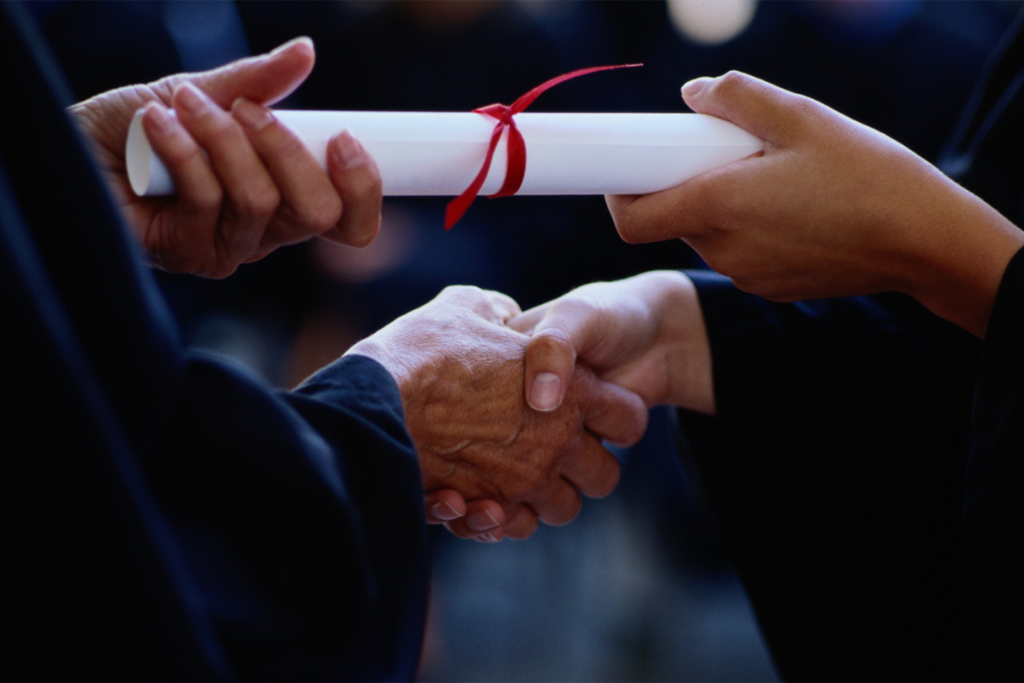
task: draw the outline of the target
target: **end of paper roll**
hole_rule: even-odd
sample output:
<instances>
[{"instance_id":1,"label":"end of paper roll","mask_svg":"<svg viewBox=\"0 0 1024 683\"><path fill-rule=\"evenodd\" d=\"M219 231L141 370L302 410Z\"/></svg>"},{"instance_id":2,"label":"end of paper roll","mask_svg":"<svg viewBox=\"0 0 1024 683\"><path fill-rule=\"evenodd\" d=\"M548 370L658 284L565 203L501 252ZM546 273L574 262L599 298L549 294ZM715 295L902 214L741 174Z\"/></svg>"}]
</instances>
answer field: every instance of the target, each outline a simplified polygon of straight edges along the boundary
<instances>
[{"instance_id":1,"label":"end of paper roll","mask_svg":"<svg viewBox=\"0 0 1024 683\"><path fill-rule=\"evenodd\" d=\"M165 166L152 149L142 125L142 116L144 110L140 109L135 115L130 125L126 146L126 162L129 181L132 189L138 197L172 195L175 191L174 184Z\"/></svg>"}]
</instances>

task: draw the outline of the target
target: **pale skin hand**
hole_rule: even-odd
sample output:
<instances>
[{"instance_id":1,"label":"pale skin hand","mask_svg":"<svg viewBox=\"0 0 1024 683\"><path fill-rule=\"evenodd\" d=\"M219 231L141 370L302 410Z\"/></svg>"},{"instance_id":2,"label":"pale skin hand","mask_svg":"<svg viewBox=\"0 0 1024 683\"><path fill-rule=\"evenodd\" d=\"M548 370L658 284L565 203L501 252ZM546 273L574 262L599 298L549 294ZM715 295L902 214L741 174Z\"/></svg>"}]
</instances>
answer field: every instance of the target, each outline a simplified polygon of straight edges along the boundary
<instances>
[{"instance_id":1,"label":"pale skin hand","mask_svg":"<svg viewBox=\"0 0 1024 683\"><path fill-rule=\"evenodd\" d=\"M381 182L375 163L347 131L329 141L326 174L292 133L278 122L267 106L283 98L300 85L314 67L314 50L310 39L297 39L266 55L241 60L208 72L170 76L150 84L131 86L105 93L71 107L70 112L92 144L98 161L133 230L154 264L169 271L225 278L241 264L262 258L278 247L318 236L354 246L365 246L375 238L380 226ZM178 189L178 197L139 198L133 194L127 179L124 154L128 128L135 111L145 106L143 125L155 151L165 163Z\"/></svg>"},{"instance_id":2,"label":"pale skin hand","mask_svg":"<svg viewBox=\"0 0 1024 683\"><path fill-rule=\"evenodd\" d=\"M899 291L913 296L937 314L983 338L1000 279L1011 257L1024 243L1024 234L989 206L898 143L810 99L795 95L744 74L730 73L715 79L699 79L684 86L683 97L692 110L728 120L766 141L764 153L699 176L672 190L639 197L607 197L607 202L621 237L633 243L683 238L717 271L729 276L740 289L778 301Z\"/></svg>"},{"instance_id":3,"label":"pale skin hand","mask_svg":"<svg viewBox=\"0 0 1024 683\"><path fill-rule=\"evenodd\" d=\"M707 332L695 287L688 277L678 272L658 271L611 283L595 283L581 287L553 301L530 310L510 320L509 327L531 336L526 355L526 400L533 409L542 412L559 409L570 387L577 360L587 364L602 379L619 385L641 396L647 406L672 405L711 414L715 411L710 347Z\"/></svg>"},{"instance_id":4,"label":"pale skin hand","mask_svg":"<svg viewBox=\"0 0 1024 683\"><path fill-rule=\"evenodd\" d=\"M541 521L554 525L570 522L581 508L580 495L599 498L613 491L619 477L619 462L601 445L601 437L620 444L634 444L646 429L647 411L642 400L633 393L598 378L582 365L573 369L570 389L561 409L537 414L524 401L524 355L530 338L507 327L504 323L520 312L514 301L503 295L470 287L447 288L433 302L400 318L348 351L380 361L396 380L402 396L407 426L418 450L432 521L444 521L439 513L452 499L448 491L457 491L469 502L467 515L446 523L456 536L493 540L528 537ZM474 522L481 522L490 530L483 534Z\"/></svg>"}]
</instances>

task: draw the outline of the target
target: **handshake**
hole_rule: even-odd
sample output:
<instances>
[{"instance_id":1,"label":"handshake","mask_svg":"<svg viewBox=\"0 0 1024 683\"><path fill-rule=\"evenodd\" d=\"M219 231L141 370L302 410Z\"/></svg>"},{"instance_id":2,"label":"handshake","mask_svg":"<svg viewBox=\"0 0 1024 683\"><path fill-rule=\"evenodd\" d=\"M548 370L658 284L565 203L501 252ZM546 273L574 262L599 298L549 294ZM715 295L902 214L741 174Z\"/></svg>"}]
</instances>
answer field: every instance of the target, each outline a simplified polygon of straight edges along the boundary
<instances>
[{"instance_id":1,"label":"handshake","mask_svg":"<svg viewBox=\"0 0 1024 683\"><path fill-rule=\"evenodd\" d=\"M397 382L402 398L407 426L418 451L426 496L428 522L445 524L456 536L489 542L530 536L541 521L554 525L569 523L581 508L580 494L600 498L616 488L620 465L601 442L632 446L645 433L649 406L669 404L714 413L710 353L705 326L693 282L680 272L652 271L619 282L589 284L525 313L507 296L470 287L448 287L431 303L402 317L356 345L347 353L371 357L386 367Z\"/></svg>"},{"instance_id":2,"label":"handshake","mask_svg":"<svg viewBox=\"0 0 1024 683\"><path fill-rule=\"evenodd\" d=\"M647 406L637 393L600 378L590 367L567 356L561 374L568 376L564 392L558 375L527 364L552 342L553 336L529 337L535 312L524 314L508 296L471 287L449 287L430 303L398 319L350 349L348 353L369 357L383 364L398 383L408 428L419 454L429 522L445 524L456 536L488 542L531 536L540 521L557 526L572 521L581 507L581 496L604 497L619 483L619 463L602 444L602 438L620 446L638 442L647 425Z\"/></svg>"}]
</instances>

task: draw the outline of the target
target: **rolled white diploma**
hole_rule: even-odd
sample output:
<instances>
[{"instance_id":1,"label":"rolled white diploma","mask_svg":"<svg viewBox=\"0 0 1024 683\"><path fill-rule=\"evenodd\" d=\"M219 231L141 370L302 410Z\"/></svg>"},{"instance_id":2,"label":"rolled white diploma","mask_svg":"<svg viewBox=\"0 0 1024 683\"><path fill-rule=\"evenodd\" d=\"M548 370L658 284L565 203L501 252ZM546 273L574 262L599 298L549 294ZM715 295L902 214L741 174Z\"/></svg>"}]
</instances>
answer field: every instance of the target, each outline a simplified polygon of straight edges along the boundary
<instances>
[{"instance_id":1,"label":"rolled white diploma","mask_svg":"<svg viewBox=\"0 0 1024 683\"><path fill-rule=\"evenodd\" d=\"M734 162L763 149L762 141L727 121L699 114L546 113L519 113L514 118L525 142L527 155L525 176L518 195L645 194L671 188L700 173ZM496 121L489 116L470 112L368 112L274 111L279 121L293 131L322 166L326 167L326 145L331 138L346 128L375 160L381 174L384 196L456 196L465 191L481 169ZM137 114L130 127L126 152L129 180L138 196L173 195L174 185L164 165L152 151ZM481 195L493 194L501 188L507 168L506 131L499 142Z\"/></svg>"}]
</instances>

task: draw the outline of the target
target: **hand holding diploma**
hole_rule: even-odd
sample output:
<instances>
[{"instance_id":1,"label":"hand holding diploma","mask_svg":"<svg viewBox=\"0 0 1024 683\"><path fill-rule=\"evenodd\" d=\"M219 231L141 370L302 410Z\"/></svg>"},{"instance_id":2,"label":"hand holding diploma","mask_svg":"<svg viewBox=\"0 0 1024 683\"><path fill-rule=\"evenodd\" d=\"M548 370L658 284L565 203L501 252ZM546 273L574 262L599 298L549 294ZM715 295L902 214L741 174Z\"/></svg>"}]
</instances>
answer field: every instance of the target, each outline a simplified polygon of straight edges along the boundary
<instances>
[{"instance_id":1,"label":"hand holding diploma","mask_svg":"<svg viewBox=\"0 0 1024 683\"><path fill-rule=\"evenodd\" d=\"M608 197L608 204L621 236L631 243L683 238L713 269L732 278L739 288L777 301L846 296L898 291L910 294L934 312L982 337L998 285L1011 256L1024 244L1024 235L1000 214L899 143L812 100L736 72L714 79L698 79L683 87L683 98L693 110L729 120L765 141L764 153L706 173L668 191L639 197Z\"/></svg>"},{"instance_id":2,"label":"hand holding diploma","mask_svg":"<svg viewBox=\"0 0 1024 683\"><path fill-rule=\"evenodd\" d=\"M126 87L94 97L70 108L86 134L95 142L97 157L139 240L155 265L170 271L225 278L241 264L260 259L278 247L319 236L360 247L372 241L379 228L381 196L380 176L372 159L352 136L343 133L324 140L325 164L318 163L287 128L281 125L266 106L290 94L313 69L314 51L309 39L297 39L266 55L241 60L205 73L173 75L148 85ZM124 153L129 127L137 110L145 108L140 122L179 190L177 197L139 197L130 190Z\"/></svg>"},{"instance_id":3,"label":"hand holding diploma","mask_svg":"<svg viewBox=\"0 0 1024 683\"><path fill-rule=\"evenodd\" d=\"M541 93L567 79L619 67L597 67L564 74L538 86L509 106L495 104L469 112L358 112L278 111L274 115L291 130L325 169L328 164L328 141L344 129L358 135L381 171L385 196L459 196L449 204L444 226L451 228L477 196L632 194L645 194L671 188L694 176L761 151L763 143L739 127L713 117L690 114L538 114L522 112ZM126 154L131 187L140 197L174 194L175 181L151 145L141 116L130 126Z\"/></svg>"}]
</instances>

